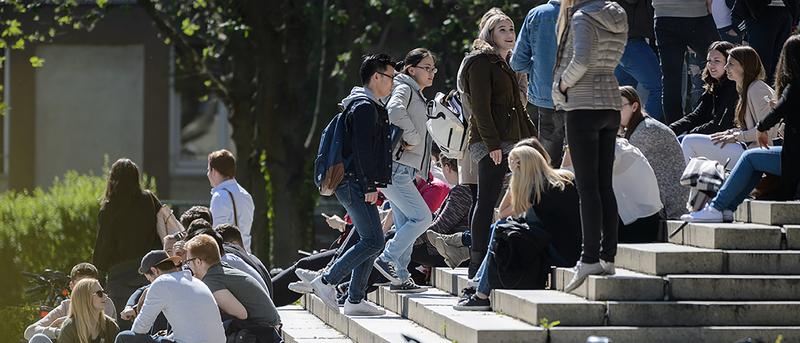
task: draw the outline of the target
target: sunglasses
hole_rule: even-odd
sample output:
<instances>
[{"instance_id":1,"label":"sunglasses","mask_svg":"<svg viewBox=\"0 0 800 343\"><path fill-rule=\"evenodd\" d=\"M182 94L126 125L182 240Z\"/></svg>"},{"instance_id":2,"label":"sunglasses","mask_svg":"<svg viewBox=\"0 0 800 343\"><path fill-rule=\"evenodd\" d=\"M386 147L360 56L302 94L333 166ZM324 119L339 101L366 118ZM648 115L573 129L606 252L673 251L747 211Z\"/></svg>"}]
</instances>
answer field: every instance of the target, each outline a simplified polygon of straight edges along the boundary
<instances>
[{"instance_id":1,"label":"sunglasses","mask_svg":"<svg viewBox=\"0 0 800 343\"><path fill-rule=\"evenodd\" d=\"M108 295L107 291L101 289L93 293L98 297L101 298L107 297Z\"/></svg>"}]
</instances>

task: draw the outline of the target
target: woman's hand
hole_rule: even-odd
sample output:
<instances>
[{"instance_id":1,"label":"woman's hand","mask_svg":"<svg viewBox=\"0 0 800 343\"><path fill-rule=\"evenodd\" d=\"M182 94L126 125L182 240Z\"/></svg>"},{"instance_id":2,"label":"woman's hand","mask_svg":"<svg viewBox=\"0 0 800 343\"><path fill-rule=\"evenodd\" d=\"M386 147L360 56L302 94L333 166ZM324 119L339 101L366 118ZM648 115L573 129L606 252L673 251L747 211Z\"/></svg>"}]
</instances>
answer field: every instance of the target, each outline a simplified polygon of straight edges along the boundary
<instances>
[{"instance_id":1,"label":"woman's hand","mask_svg":"<svg viewBox=\"0 0 800 343\"><path fill-rule=\"evenodd\" d=\"M489 156L495 164L495 165L499 165L502 161L502 153L501 149L497 149L489 152Z\"/></svg>"},{"instance_id":2,"label":"woman's hand","mask_svg":"<svg viewBox=\"0 0 800 343\"><path fill-rule=\"evenodd\" d=\"M562 94L566 94L568 89L563 83L559 81L559 89Z\"/></svg>"},{"instance_id":3,"label":"woman's hand","mask_svg":"<svg viewBox=\"0 0 800 343\"><path fill-rule=\"evenodd\" d=\"M341 232L344 232L346 226L346 222L341 218L337 215L329 216L325 213L321 213L321 214L325 219L327 224L333 229L335 229Z\"/></svg>"},{"instance_id":4,"label":"woman's hand","mask_svg":"<svg viewBox=\"0 0 800 343\"><path fill-rule=\"evenodd\" d=\"M769 144L771 143L771 139L769 137L768 132L764 131L765 132L759 131L757 133L757 141L758 143L762 148L769 149Z\"/></svg>"},{"instance_id":5,"label":"woman's hand","mask_svg":"<svg viewBox=\"0 0 800 343\"><path fill-rule=\"evenodd\" d=\"M718 132L710 135L711 140L713 144L718 145L722 148L727 144L736 142L736 135L727 130L723 132Z\"/></svg>"}]
</instances>

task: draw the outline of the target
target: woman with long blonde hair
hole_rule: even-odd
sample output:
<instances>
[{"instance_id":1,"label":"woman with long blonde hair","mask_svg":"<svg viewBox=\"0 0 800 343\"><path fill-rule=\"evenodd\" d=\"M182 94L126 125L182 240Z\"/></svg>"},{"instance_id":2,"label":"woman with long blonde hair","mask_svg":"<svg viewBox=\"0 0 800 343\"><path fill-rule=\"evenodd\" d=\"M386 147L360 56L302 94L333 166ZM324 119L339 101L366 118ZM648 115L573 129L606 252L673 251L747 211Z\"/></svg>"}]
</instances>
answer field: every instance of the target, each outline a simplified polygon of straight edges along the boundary
<instances>
[{"instance_id":1,"label":"woman with long blonde hair","mask_svg":"<svg viewBox=\"0 0 800 343\"><path fill-rule=\"evenodd\" d=\"M574 184L574 174L567 170L552 168L546 158L536 149L527 145L516 146L509 154L508 165L512 173L509 188L510 205L512 217L524 217L523 221L531 228L546 231L551 238L550 243L555 253L548 256L551 263L560 266L571 266L578 260L581 247L581 230L578 194ZM478 283L476 293L458 303L453 307L457 310L487 310L491 308L488 297L492 288L489 281L490 268L494 267L488 263L494 237L493 229L488 248L489 252L483 261L475 278ZM530 266L533 273L542 270L536 266Z\"/></svg>"},{"instance_id":2,"label":"woman with long blonde hair","mask_svg":"<svg viewBox=\"0 0 800 343\"><path fill-rule=\"evenodd\" d=\"M120 328L113 319L104 313L104 309L108 298L99 281L92 278L86 278L77 282L73 288L71 296L71 303L68 313L67 318L62 325L61 332L58 338L58 343L113 343ZM47 337L37 335L38 343L48 342Z\"/></svg>"}]
</instances>

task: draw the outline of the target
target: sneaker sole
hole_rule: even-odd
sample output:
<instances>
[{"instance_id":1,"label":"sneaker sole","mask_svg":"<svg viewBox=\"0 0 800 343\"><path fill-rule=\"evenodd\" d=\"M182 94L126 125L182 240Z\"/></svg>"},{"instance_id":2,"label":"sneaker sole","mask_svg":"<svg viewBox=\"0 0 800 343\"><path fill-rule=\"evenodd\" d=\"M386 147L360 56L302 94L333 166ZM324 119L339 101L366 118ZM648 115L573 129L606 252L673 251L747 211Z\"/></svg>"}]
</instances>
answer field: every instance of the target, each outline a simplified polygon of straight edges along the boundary
<instances>
[{"instance_id":1,"label":"sneaker sole","mask_svg":"<svg viewBox=\"0 0 800 343\"><path fill-rule=\"evenodd\" d=\"M464 306L455 305L452 307L456 310L461 311L491 311L491 306Z\"/></svg>"},{"instance_id":2,"label":"sneaker sole","mask_svg":"<svg viewBox=\"0 0 800 343\"><path fill-rule=\"evenodd\" d=\"M296 270L295 273L298 278L299 279L304 282L308 284L310 284L312 280L321 274L317 274L314 278L308 279L304 278L302 275L302 273L298 273L298 270Z\"/></svg>"},{"instance_id":3,"label":"sneaker sole","mask_svg":"<svg viewBox=\"0 0 800 343\"><path fill-rule=\"evenodd\" d=\"M332 299L326 299L326 297L322 296L322 292L318 292L321 290L315 289L312 285L313 292L323 303L331 309L337 311L339 310L339 306L338 299L337 300L335 296L336 292L334 289L334 298Z\"/></svg>"},{"instance_id":4,"label":"sneaker sole","mask_svg":"<svg viewBox=\"0 0 800 343\"><path fill-rule=\"evenodd\" d=\"M395 293L422 293L427 291L429 289L425 288L421 288L417 289L401 290L391 290L390 288L390 292Z\"/></svg>"},{"instance_id":5,"label":"sneaker sole","mask_svg":"<svg viewBox=\"0 0 800 343\"><path fill-rule=\"evenodd\" d=\"M309 286L302 286L290 284L288 287L289 290L296 293L303 294L312 293L314 289Z\"/></svg>"},{"instance_id":6,"label":"sneaker sole","mask_svg":"<svg viewBox=\"0 0 800 343\"><path fill-rule=\"evenodd\" d=\"M382 316L386 314L386 312L385 311L381 313L352 313L344 312L343 310L343 314L347 316L360 317L373 317Z\"/></svg>"},{"instance_id":7,"label":"sneaker sole","mask_svg":"<svg viewBox=\"0 0 800 343\"><path fill-rule=\"evenodd\" d=\"M397 283L401 283L401 280L393 276L389 272L384 270L378 263L373 263L374 268L377 270L385 277L391 282Z\"/></svg>"}]
</instances>

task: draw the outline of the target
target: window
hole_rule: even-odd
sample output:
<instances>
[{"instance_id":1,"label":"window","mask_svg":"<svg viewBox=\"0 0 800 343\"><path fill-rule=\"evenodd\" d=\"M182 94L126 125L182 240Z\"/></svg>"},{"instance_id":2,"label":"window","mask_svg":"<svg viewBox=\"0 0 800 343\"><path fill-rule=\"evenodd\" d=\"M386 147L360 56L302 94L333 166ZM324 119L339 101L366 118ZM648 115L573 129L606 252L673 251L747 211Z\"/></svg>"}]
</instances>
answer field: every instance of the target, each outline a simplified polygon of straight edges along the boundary
<instances>
[{"instance_id":1,"label":"window","mask_svg":"<svg viewBox=\"0 0 800 343\"><path fill-rule=\"evenodd\" d=\"M215 94L206 92L206 88L203 83L205 81L201 75L193 74L181 68L176 61L174 48L171 52L170 77L171 88L170 105L170 146L171 174L176 175L198 175L206 172L208 154L218 149L227 149L236 154L235 147L231 138L231 127L228 121L228 112L222 101Z\"/></svg>"}]
</instances>

